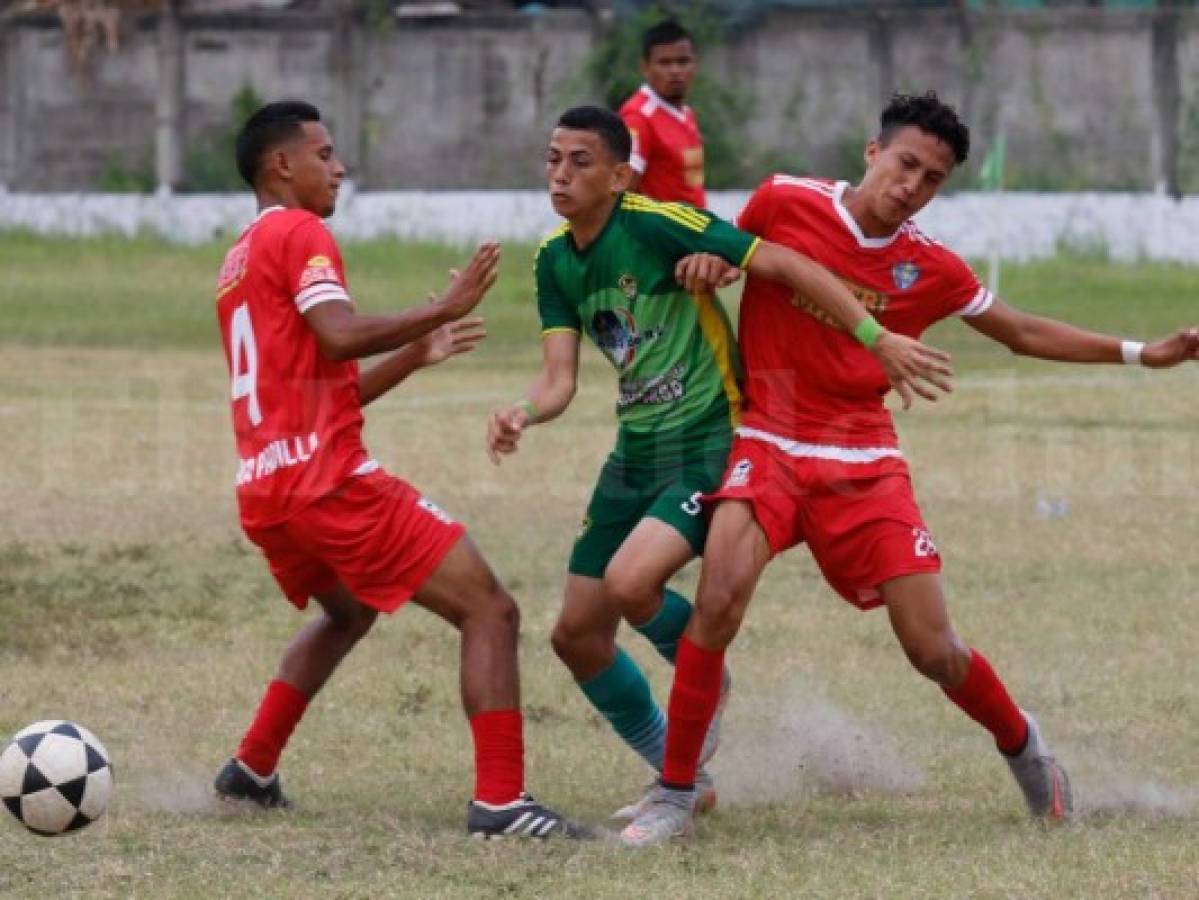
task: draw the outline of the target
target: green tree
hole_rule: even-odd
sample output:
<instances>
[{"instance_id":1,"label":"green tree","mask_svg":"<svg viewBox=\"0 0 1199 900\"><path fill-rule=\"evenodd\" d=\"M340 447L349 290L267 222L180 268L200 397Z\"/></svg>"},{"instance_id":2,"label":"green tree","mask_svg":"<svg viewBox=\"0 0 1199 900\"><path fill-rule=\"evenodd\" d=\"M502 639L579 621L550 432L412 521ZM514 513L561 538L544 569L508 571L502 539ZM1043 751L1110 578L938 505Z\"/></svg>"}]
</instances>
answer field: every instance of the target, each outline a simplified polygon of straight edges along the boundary
<instances>
[{"instance_id":1,"label":"green tree","mask_svg":"<svg viewBox=\"0 0 1199 900\"><path fill-rule=\"evenodd\" d=\"M185 190L197 192L227 192L241 190L244 186L236 167L234 148L236 136L241 126L264 102L251 86L245 85L230 100L230 118L226 123L199 136L189 144L185 154L184 171Z\"/></svg>"}]
</instances>

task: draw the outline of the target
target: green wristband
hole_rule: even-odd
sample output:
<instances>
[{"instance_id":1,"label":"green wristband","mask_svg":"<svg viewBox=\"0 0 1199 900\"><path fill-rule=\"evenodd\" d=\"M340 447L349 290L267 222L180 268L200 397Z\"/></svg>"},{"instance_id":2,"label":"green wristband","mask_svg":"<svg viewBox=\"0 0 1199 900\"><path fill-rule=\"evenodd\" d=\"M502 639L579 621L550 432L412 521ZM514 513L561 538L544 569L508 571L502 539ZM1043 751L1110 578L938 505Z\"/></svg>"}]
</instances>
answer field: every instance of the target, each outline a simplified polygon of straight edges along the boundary
<instances>
[{"instance_id":1,"label":"green wristband","mask_svg":"<svg viewBox=\"0 0 1199 900\"><path fill-rule=\"evenodd\" d=\"M533 402L527 398L519 401L515 404L515 408L523 411L526 415L528 424L534 423L538 417L538 412L537 408Z\"/></svg>"},{"instance_id":2,"label":"green wristband","mask_svg":"<svg viewBox=\"0 0 1199 900\"><path fill-rule=\"evenodd\" d=\"M872 348L884 331L885 329L871 315L867 314L867 316L854 328L853 333L854 337L867 348Z\"/></svg>"}]
</instances>

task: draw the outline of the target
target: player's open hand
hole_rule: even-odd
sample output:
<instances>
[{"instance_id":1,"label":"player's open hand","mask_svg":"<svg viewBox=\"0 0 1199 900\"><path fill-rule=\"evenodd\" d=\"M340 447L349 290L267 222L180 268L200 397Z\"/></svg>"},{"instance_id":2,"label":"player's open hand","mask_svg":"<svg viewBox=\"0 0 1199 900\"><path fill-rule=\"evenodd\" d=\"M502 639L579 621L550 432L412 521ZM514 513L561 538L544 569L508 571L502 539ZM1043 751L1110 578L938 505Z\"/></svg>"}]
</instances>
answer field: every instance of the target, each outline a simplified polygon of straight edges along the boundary
<instances>
[{"instance_id":1,"label":"player's open hand","mask_svg":"<svg viewBox=\"0 0 1199 900\"><path fill-rule=\"evenodd\" d=\"M501 461L501 457L516 452L519 440L528 421L528 412L518 405L507 409L493 411L489 417L487 431L487 451L492 463L498 465Z\"/></svg>"},{"instance_id":2,"label":"player's open hand","mask_svg":"<svg viewBox=\"0 0 1199 900\"><path fill-rule=\"evenodd\" d=\"M923 344L912 338L884 330L871 350L881 363L892 386L900 396L905 410L910 409L916 395L934 403L938 396L937 391L952 393L952 373L949 354Z\"/></svg>"},{"instance_id":3,"label":"player's open hand","mask_svg":"<svg viewBox=\"0 0 1199 900\"><path fill-rule=\"evenodd\" d=\"M1141 361L1144 366L1152 368L1169 368L1190 360L1199 360L1199 328L1187 328L1165 338L1146 344L1142 350Z\"/></svg>"},{"instance_id":4,"label":"player's open hand","mask_svg":"<svg viewBox=\"0 0 1199 900\"><path fill-rule=\"evenodd\" d=\"M722 287L726 287L734 283L739 279L741 272L737 267L731 265L722 258L713 254L705 253L696 253L685 257L676 264L675 275L677 281L690 294L702 293L709 294Z\"/></svg>"},{"instance_id":5,"label":"player's open hand","mask_svg":"<svg viewBox=\"0 0 1199 900\"><path fill-rule=\"evenodd\" d=\"M495 242L488 242L480 245L466 267L460 271L452 270L450 285L437 301L445 310L450 319L459 319L472 311L478 304L497 279L500 256L500 245Z\"/></svg>"},{"instance_id":6,"label":"player's open hand","mask_svg":"<svg viewBox=\"0 0 1199 900\"><path fill-rule=\"evenodd\" d=\"M427 334L417 342L421 355L419 364L423 367L435 365L457 355L473 351L487 335L483 318L479 316L466 316L460 319L445 324Z\"/></svg>"}]
</instances>

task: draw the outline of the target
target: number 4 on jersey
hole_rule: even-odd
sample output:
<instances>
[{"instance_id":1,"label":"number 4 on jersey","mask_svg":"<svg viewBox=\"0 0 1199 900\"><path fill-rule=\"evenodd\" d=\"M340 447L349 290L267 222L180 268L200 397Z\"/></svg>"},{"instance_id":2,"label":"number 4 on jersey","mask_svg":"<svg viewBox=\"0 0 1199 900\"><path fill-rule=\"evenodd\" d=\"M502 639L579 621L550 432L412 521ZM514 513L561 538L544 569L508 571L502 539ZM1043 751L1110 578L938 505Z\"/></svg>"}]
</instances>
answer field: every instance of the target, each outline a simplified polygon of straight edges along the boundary
<instances>
[{"instance_id":1,"label":"number 4 on jersey","mask_svg":"<svg viewBox=\"0 0 1199 900\"><path fill-rule=\"evenodd\" d=\"M247 398L247 414L252 425L257 426L263 421L257 394L257 350L248 305L244 303L233 311L230 327L231 395L232 401ZM241 365L244 357L244 371Z\"/></svg>"}]
</instances>

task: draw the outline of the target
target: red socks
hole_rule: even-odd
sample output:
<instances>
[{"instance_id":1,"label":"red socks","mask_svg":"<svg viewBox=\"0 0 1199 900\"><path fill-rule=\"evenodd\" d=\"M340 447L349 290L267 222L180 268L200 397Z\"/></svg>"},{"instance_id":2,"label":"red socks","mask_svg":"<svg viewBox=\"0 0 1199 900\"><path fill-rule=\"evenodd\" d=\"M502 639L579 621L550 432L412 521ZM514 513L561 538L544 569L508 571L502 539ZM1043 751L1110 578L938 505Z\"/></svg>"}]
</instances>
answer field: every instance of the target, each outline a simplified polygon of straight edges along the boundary
<instances>
[{"instance_id":1,"label":"red socks","mask_svg":"<svg viewBox=\"0 0 1199 900\"><path fill-rule=\"evenodd\" d=\"M1001 752L1011 755L1020 751L1026 742L1028 731L1027 722L984 656L977 649L971 648L971 663L966 677L961 684L953 688L943 688L948 698L958 706L969 716L992 733Z\"/></svg>"},{"instance_id":2,"label":"red socks","mask_svg":"<svg viewBox=\"0 0 1199 900\"><path fill-rule=\"evenodd\" d=\"M524 790L523 721L520 710L510 709L481 712L469 718L475 749L476 783L474 799L493 805L507 804L519 798Z\"/></svg>"},{"instance_id":3,"label":"red socks","mask_svg":"<svg viewBox=\"0 0 1199 900\"><path fill-rule=\"evenodd\" d=\"M684 636L679 640L674 679L668 706L668 723L662 781L665 785L681 787L694 785L704 738L719 702L725 652L705 650Z\"/></svg>"},{"instance_id":4,"label":"red socks","mask_svg":"<svg viewBox=\"0 0 1199 900\"><path fill-rule=\"evenodd\" d=\"M236 752L236 758L261 777L272 775L277 767L280 756L289 738L305 711L309 698L292 685L279 680L273 680L269 685L253 721Z\"/></svg>"}]
</instances>

